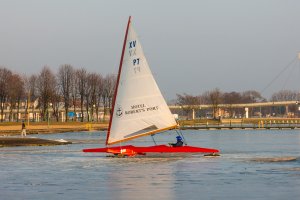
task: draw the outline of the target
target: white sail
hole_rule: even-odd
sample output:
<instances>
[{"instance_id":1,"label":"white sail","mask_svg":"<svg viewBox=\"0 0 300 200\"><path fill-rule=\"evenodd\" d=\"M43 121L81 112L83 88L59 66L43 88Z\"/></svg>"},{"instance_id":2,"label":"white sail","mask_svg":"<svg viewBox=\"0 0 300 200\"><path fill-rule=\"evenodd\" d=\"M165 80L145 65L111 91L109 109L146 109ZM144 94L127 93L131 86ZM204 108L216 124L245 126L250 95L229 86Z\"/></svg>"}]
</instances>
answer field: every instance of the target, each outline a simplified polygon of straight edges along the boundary
<instances>
[{"instance_id":1,"label":"white sail","mask_svg":"<svg viewBox=\"0 0 300 200\"><path fill-rule=\"evenodd\" d=\"M120 67L118 84L116 94L114 107L108 133L107 144L111 144L127 140L165 130L175 128L177 124L166 103L154 79L144 54L139 40L129 19L127 31L127 35L124 51L122 63Z\"/></svg>"}]
</instances>

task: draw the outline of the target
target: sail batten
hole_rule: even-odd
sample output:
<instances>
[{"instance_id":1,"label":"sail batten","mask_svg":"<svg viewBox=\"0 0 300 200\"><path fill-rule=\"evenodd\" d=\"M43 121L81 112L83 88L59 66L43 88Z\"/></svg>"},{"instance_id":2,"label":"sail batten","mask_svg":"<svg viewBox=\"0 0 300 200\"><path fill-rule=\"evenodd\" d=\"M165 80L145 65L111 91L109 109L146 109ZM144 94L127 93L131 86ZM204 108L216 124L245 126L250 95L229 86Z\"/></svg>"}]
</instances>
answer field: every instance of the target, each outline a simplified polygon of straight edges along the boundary
<instances>
[{"instance_id":1,"label":"sail batten","mask_svg":"<svg viewBox=\"0 0 300 200\"><path fill-rule=\"evenodd\" d=\"M159 89L150 69L139 40L132 26L132 24L129 20L124 42L119 71L112 113L109 127L106 144L112 144L133 139L139 137L170 129L177 127L177 124L164 99ZM149 131L150 126L153 130Z\"/></svg>"},{"instance_id":2,"label":"sail batten","mask_svg":"<svg viewBox=\"0 0 300 200\"><path fill-rule=\"evenodd\" d=\"M178 128L178 125L174 125L176 126L167 127L162 129L158 129L153 131L146 132L142 134L134 136L127 138L117 141L109 143L107 144L110 145L114 144L128 141L134 139L145 136L150 135L151 135L161 132L174 129Z\"/></svg>"}]
</instances>

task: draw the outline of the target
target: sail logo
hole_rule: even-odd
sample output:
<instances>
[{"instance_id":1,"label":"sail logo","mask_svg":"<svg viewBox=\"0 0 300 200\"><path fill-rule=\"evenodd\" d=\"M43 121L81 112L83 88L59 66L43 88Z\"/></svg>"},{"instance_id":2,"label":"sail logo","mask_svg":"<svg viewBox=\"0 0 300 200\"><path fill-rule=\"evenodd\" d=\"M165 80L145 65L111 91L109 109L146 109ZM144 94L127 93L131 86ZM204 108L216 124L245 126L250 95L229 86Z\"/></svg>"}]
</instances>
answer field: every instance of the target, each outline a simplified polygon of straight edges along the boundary
<instances>
[{"instance_id":1,"label":"sail logo","mask_svg":"<svg viewBox=\"0 0 300 200\"><path fill-rule=\"evenodd\" d=\"M116 116L118 117L122 117L123 113L123 110L121 106L119 105L118 104L116 111Z\"/></svg>"},{"instance_id":2,"label":"sail logo","mask_svg":"<svg viewBox=\"0 0 300 200\"><path fill-rule=\"evenodd\" d=\"M159 106L147 106L144 104L135 104L137 105L132 105L130 108L130 110L125 110L124 114L127 116L127 115L138 114L146 112L150 112L153 111L151 112L157 111L159 110Z\"/></svg>"},{"instance_id":3,"label":"sail logo","mask_svg":"<svg viewBox=\"0 0 300 200\"><path fill-rule=\"evenodd\" d=\"M129 49L137 47L136 46L136 40L132 41L130 41L129 44Z\"/></svg>"}]
</instances>

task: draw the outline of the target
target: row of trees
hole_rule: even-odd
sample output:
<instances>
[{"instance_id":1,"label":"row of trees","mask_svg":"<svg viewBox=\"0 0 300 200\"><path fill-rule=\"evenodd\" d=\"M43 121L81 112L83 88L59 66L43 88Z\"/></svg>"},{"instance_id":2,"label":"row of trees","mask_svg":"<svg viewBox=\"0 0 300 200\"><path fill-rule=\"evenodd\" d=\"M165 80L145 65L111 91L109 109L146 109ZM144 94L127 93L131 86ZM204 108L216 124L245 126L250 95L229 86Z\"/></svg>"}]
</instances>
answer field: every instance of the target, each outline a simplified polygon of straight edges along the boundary
<instances>
[{"instance_id":1,"label":"row of trees","mask_svg":"<svg viewBox=\"0 0 300 200\"><path fill-rule=\"evenodd\" d=\"M47 120L49 116L48 109L51 108L51 113L56 120L59 121L59 108L65 108L65 121L69 120L68 114L71 110L75 113L75 108L80 108L81 114L85 113L86 119L80 117L81 121L85 120L90 121L95 112L98 120L99 108L103 107L104 111L104 115L110 110L116 81L116 77L111 74L104 76L100 74L87 72L85 68L76 69L70 65L65 64L60 66L56 74L49 67L45 66L39 73L28 76L15 73L4 67L0 67L0 116L3 116L5 109L10 108L9 120L11 120L13 111L17 110L18 114L21 107L21 102L36 102L34 106L27 103L23 105L26 110L34 107L39 108L43 120ZM187 114L192 108L188 106L208 104L214 105L212 113L215 114L219 104L224 104L251 103L268 101L258 92L253 90L242 92L223 92L216 88L196 96L185 94L178 94L175 101L177 105L189 105L182 110ZM282 90L273 94L269 101L280 101L299 100L300 96L299 92L286 90ZM234 113L241 112L236 109L228 108L231 118Z\"/></svg>"},{"instance_id":2,"label":"row of trees","mask_svg":"<svg viewBox=\"0 0 300 200\"><path fill-rule=\"evenodd\" d=\"M62 107L65 109L65 121L69 120L68 114L70 110L74 110L79 107L82 114L86 112L87 121L91 121L90 117L95 113L98 120L98 110L102 105L104 108L104 115L111 106L116 81L116 77L111 74L105 76L105 77L97 73L89 73L85 68L76 69L70 65L61 65L56 75L49 67L45 66L40 73L28 76L24 75L22 76L13 72L6 68L0 66L0 103L1 117L4 113L4 109L9 108L10 112L9 119L10 121L13 110L18 110L18 114L21 107L21 102L34 101L38 104L34 106L38 108L44 121L49 117L48 111L50 106L53 116L58 122L59 118L59 108ZM33 105L26 103L25 108L27 114L27 109L33 108ZM80 121L84 121L83 117L81 117ZM2 117L0 121L4 121Z\"/></svg>"}]
</instances>

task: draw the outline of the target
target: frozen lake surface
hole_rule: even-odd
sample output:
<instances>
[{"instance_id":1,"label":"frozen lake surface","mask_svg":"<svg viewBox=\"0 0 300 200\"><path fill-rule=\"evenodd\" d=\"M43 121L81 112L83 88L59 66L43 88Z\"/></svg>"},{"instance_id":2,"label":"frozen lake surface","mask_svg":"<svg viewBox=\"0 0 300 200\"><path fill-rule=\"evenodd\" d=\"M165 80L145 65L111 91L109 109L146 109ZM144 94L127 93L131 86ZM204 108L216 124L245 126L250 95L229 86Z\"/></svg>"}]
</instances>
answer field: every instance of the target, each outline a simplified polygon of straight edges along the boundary
<instances>
[{"instance_id":1,"label":"frozen lake surface","mask_svg":"<svg viewBox=\"0 0 300 200\"><path fill-rule=\"evenodd\" d=\"M230 130L202 131L188 130L182 132L190 145L221 149L221 157L209 158L199 155L195 155L180 157L111 158L107 158L104 154L94 154L80 152L85 148L102 147L105 139L105 132L89 132L37 135L36 137L51 139L65 139L75 144L65 146L0 148L0 200L27 199L68 199L72 200L79 199L197 199L203 200L208 199L236 200L247 199L278 199L298 200L300 196L300 130L267 130L263 131L251 130ZM157 142L162 143L174 142L176 134L171 131L155 136ZM153 145L151 137L146 137L135 140L134 145Z\"/></svg>"}]
</instances>

